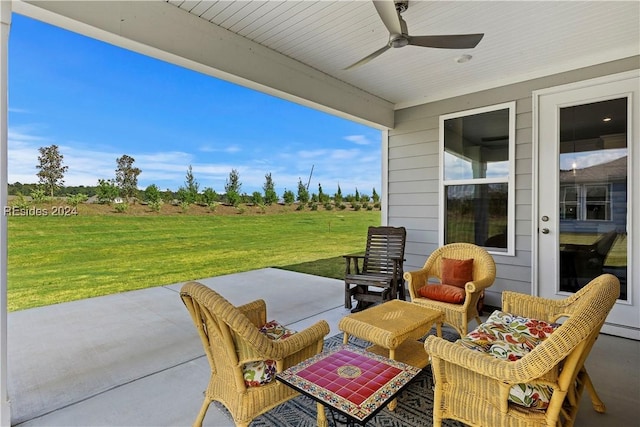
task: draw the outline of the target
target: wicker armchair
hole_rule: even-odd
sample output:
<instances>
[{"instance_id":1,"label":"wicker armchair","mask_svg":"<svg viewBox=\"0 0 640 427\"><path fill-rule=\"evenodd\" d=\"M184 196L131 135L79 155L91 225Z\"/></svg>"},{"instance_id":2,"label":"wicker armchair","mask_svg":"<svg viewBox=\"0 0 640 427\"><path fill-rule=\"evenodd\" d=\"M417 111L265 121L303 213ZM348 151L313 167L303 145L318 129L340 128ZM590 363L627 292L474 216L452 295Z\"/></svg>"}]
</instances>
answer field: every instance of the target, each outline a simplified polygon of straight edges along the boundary
<instances>
[{"instance_id":1,"label":"wicker armchair","mask_svg":"<svg viewBox=\"0 0 640 427\"><path fill-rule=\"evenodd\" d=\"M211 369L211 375L203 404L193 426L201 426L211 401L221 402L229 411L237 426L246 426L257 416L298 395L293 389L274 380L265 385L250 387L246 386L243 371L243 365L255 361L276 360L276 371L280 372L322 351L324 338L330 331L328 324L322 320L310 327L283 340L278 341L270 340L258 328L266 323L266 303L261 299L236 307L213 290L199 283L189 282L181 288L181 297L189 312L201 338ZM318 405L318 425L326 425L326 419L322 405Z\"/></svg>"},{"instance_id":2,"label":"wicker armchair","mask_svg":"<svg viewBox=\"0 0 640 427\"><path fill-rule=\"evenodd\" d=\"M530 318L553 322L565 318L564 322L544 340L521 358L515 361L502 360L464 346L431 336L425 341L425 349L430 355L435 381L433 425L437 427L442 425L442 419L455 419L472 426L573 426L584 387L588 389L595 411L605 412L604 405L597 395L583 365L608 314L615 302L620 290L618 278L609 274L604 274L594 279L580 291L563 300L553 300L505 291L503 295L503 311ZM510 402L508 398L511 387L518 384L544 385L551 387L551 395L547 409L531 409Z\"/></svg>"},{"instance_id":3,"label":"wicker armchair","mask_svg":"<svg viewBox=\"0 0 640 427\"><path fill-rule=\"evenodd\" d=\"M493 257L484 249L473 244L465 243L453 243L441 247L434 251L428 258L424 266L421 270L403 273L406 280L412 302L443 312L445 316L444 322L454 327L461 336L466 335L469 321L474 317L479 325L481 321L478 311L478 302L484 294L484 290L493 284L496 276L496 267ZM419 289L428 283L429 278L437 278L439 282L442 277L442 258L462 260L473 259L473 281L467 282L465 286L465 296L463 304L457 304L429 299L420 295Z\"/></svg>"}]
</instances>

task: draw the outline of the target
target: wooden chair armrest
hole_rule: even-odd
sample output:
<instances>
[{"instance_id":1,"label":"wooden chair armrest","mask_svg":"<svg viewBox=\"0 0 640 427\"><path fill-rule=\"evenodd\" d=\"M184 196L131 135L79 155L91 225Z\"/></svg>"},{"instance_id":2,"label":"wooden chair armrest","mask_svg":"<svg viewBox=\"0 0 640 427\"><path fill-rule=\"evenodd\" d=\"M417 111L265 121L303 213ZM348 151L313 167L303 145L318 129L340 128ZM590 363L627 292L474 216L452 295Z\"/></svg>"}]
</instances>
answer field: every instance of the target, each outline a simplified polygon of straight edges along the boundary
<instances>
[{"instance_id":1,"label":"wooden chair armrest","mask_svg":"<svg viewBox=\"0 0 640 427\"><path fill-rule=\"evenodd\" d=\"M345 275L349 275L353 273L356 274L360 274L359 260L363 260L365 257L364 255L353 254L342 255L345 260ZM353 264L353 269L351 268Z\"/></svg>"}]
</instances>

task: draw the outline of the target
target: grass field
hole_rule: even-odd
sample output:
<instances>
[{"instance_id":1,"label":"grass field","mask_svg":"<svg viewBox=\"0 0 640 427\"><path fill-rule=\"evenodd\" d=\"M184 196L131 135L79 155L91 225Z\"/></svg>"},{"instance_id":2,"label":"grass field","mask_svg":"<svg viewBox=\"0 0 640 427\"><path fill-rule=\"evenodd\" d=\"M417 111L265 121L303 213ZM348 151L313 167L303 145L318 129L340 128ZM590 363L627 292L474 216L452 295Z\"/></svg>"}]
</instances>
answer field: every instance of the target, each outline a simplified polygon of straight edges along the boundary
<instances>
[{"instance_id":1,"label":"grass field","mask_svg":"<svg viewBox=\"0 0 640 427\"><path fill-rule=\"evenodd\" d=\"M108 294L269 267L277 267L340 278L344 270L342 254L360 252L365 248L367 226L380 224L380 211L294 211L285 213L262 215L166 215L162 216L108 215L46 216L8 217L8 309L12 311Z\"/></svg>"}]
</instances>

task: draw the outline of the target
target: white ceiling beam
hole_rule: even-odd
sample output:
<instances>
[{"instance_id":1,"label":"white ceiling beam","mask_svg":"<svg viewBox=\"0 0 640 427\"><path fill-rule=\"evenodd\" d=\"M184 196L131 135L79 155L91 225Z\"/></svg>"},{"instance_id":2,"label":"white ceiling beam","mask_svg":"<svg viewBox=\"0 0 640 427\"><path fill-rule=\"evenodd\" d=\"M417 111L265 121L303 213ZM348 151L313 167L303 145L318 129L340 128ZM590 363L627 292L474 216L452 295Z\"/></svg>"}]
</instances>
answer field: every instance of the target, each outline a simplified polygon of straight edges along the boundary
<instances>
[{"instance_id":1,"label":"white ceiling beam","mask_svg":"<svg viewBox=\"0 0 640 427\"><path fill-rule=\"evenodd\" d=\"M291 101L381 129L394 127L394 108L393 104L290 58L221 28L163 1L27 1L14 1L13 10L18 13L97 39L134 51Z\"/></svg>"}]
</instances>

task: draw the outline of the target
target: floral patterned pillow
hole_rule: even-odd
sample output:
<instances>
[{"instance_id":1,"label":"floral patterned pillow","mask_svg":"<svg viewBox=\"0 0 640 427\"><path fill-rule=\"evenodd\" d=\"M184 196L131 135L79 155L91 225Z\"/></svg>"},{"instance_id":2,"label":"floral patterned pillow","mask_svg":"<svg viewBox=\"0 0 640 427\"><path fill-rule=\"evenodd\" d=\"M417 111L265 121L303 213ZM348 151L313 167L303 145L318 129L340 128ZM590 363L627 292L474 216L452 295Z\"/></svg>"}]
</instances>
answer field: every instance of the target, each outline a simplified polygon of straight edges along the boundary
<instances>
[{"instance_id":1,"label":"floral patterned pillow","mask_svg":"<svg viewBox=\"0 0 640 427\"><path fill-rule=\"evenodd\" d=\"M457 342L469 348L486 353L494 357L506 360L513 361L520 359L528 353L537 345L546 339L560 325L523 317L495 310L486 321ZM509 400L514 403L531 408L544 409L548 407L552 392L550 387L542 385L518 384L510 389Z\"/></svg>"},{"instance_id":2,"label":"floral patterned pillow","mask_svg":"<svg viewBox=\"0 0 640 427\"><path fill-rule=\"evenodd\" d=\"M251 362L243 365L243 374L246 387L255 387L264 385L269 383L275 378L276 372L276 362L272 360ZM286 339L297 332L287 328L276 321L269 321L259 329L269 339L276 341Z\"/></svg>"}]
</instances>

